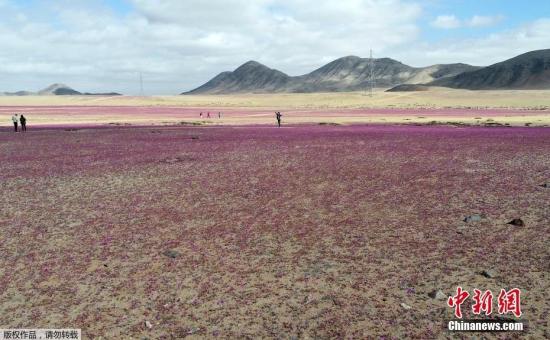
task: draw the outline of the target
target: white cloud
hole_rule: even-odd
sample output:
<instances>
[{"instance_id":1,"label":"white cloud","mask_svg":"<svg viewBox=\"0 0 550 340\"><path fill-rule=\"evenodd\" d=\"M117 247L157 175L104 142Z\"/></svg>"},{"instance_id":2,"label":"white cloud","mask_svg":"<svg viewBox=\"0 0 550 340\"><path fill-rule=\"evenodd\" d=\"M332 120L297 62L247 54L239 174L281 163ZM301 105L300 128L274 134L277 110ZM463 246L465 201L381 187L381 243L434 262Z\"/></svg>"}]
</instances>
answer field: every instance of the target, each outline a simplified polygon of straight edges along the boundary
<instances>
[{"instance_id":1,"label":"white cloud","mask_svg":"<svg viewBox=\"0 0 550 340\"><path fill-rule=\"evenodd\" d=\"M446 29L452 29L457 28L461 26L461 22L456 16L452 15L441 15L435 18L435 20L430 23L434 27Z\"/></svg>"},{"instance_id":2,"label":"white cloud","mask_svg":"<svg viewBox=\"0 0 550 340\"><path fill-rule=\"evenodd\" d=\"M65 82L82 91L118 91L133 93L138 92L137 73L143 72L148 93L175 93L195 87L222 71L235 68L247 60L254 59L293 75L308 72L330 60L349 54L367 55L370 47L381 53L416 39L419 32L417 22L421 14L421 6L408 0L350 0L343 2L327 0L256 0L185 0L130 0L134 7L132 13L122 17L103 7L101 1L62 1L49 7L45 5L32 11L18 9L15 1L0 13L0 44L4 52L0 55L0 91L27 88L33 91L52 82Z\"/></svg>"},{"instance_id":3,"label":"white cloud","mask_svg":"<svg viewBox=\"0 0 550 340\"><path fill-rule=\"evenodd\" d=\"M445 29L454 29L464 27L483 27L492 26L498 23L504 19L504 17L500 15L492 16L487 16L475 15L468 19L461 20L454 15L439 15L430 23L433 27Z\"/></svg>"},{"instance_id":4,"label":"white cloud","mask_svg":"<svg viewBox=\"0 0 550 340\"><path fill-rule=\"evenodd\" d=\"M419 23L423 16L422 5L411 0L348 0L339 2L328 0L185 0L129 0L134 7L130 13L123 15L115 13L98 0L78 1L37 2L34 7L20 7L16 1L0 0L0 91L37 90L55 82L66 83L81 91L93 92L116 91L130 93L139 93L139 71L143 74L147 94L174 94L200 85L221 71L231 70L248 60L253 59L292 75L302 74L344 55L368 56L369 50L374 49L375 57L392 57L415 66L444 62L467 62L481 65L500 60L528 50L548 47L550 39L550 20L542 20L511 30L472 40L455 40L427 43L420 41ZM488 25L495 21L479 16L463 22L453 16L439 20L439 24L448 27L457 24L476 26Z\"/></svg>"},{"instance_id":5,"label":"white cloud","mask_svg":"<svg viewBox=\"0 0 550 340\"><path fill-rule=\"evenodd\" d=\"M417 46L410 46L406 54L396 53L397 58L401 56L408 58L409 62L416 66L425 66L436 61L439 63L449 63L462 62L474 65L485 66L508 59L529 51L549 48L548 43L550 40L550 18L540 19L522 26L481 37L472 39L455 39L451 38L435 43L428 44L424 43Z\"/></svg>"},{"instance_id":6,"label":"white cloud","mask_svg":"<svg viewBox=\"0 0 550 340\"><path fill-rule=\"evenodd\" d=\"M504 17L500 15L494 16L484 16L476 15L466 21L466 25L472 27L483 27L492 26L498 23L504 19Z\"/></svg>"}]
</instances>

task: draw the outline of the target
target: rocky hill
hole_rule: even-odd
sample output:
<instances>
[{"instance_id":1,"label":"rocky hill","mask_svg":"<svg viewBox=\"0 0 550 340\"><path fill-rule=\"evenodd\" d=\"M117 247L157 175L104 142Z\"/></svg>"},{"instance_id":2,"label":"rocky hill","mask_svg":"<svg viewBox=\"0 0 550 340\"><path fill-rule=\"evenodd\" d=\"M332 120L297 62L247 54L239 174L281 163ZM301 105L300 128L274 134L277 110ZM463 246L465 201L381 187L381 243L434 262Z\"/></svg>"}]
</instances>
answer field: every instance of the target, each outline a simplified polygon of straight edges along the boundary
<instances>
[{"instance_id":1,"label":"rocky hill","mask_svg":"<svg viewBox=\"0 0 550 340\"><path fill-rule=\"evenodd\" d=\"M428 85L463 89L478 90L507 89L550 89L550 49L529 52L496 64L476 70L459 74L455 76L432 81Z\"/></svg>"}]
</instances>

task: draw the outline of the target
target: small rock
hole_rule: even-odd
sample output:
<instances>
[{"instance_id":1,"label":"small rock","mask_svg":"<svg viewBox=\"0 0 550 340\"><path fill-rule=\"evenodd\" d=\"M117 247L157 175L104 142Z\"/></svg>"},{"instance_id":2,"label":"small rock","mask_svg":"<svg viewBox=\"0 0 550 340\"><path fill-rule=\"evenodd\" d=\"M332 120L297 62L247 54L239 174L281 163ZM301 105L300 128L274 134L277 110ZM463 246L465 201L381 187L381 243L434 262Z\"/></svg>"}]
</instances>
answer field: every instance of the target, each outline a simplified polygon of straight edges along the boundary
<instances>
[{"instance_id":1,"label":"small rock","mask_svg":"<svg viewBox=\"0 0 550 340\"><path fill-rule=\"evenodd\" d=\"M483 215L475 214L473 215L471 215L464 218L463 221L467 223L476 222L477 222L481 221L484 217Z\"/></svg>"},{"instance_id":2,"label":"small rock","mask_svg":"<svg viewBox=\"0 0 550 340\"><path fill-rule=\"evenodd\" d=\"M497 276L497 274L494 270L488 269L490 270L484 270L480 272L481 275L487 278L493 278Z\"/></svg>"},{"instance_id":3,"label":"small rock","mask_svg":"<svg viewBox=\"0 0 550 340\"><path fill-rule=\"evenodd\" d=\"M525 224L523 220L519 218L516 218L511 221L506 224L508 224L521 227L525 226Z\"/></svg>"},{"instance_id":4,"label":"small rock","mask_svg":"<svg viewBox=\"0 0 550 340\"><path fill-rule=\"evenodd\" d=\"M147 321L145 321L145 324L146 328L151 329L153 328L153 326L151 322Z\"/></svg>"},{"instance_id":5,"label":"small rock","mask_svg":"<svg viewBox=\"0 0 550 340\"><path fill-rule=\"evenodd\" d=\"M539 186L546 188L550 188L550 183L545 183Z\"/></svg>"},{"instance_id":6,"label":"small rock","mask_svg":"<svg viewBox=\"0 0 550 340\"><path fill-rule=\"evenodd\" d=\"M191 335L196 333L200 331L201 329L202 328L193 327L192 328L191 327L187 333L187 334Z\"/></svg>"},{"instance_id":7,"label":"small rock","mask_svg":"<svg viewBox=\"0 0 550 340\"><path fill-rule=\"evenodd\" d=\"M164 255L171 258L176 258L180 256L181 254L178 252L174 250L167 250L163 252L163 256Z\"/></svg>"},{"instance_id":8,"label":"small rock","mask_svg":"<svg viewBox=\"0 0 550 340\"><path fill-rule=\"evenodd\" d=\"M447 296L440 290L434 290L428 294L429 297L433 299L439 300L443 300L447 299Z\"/></svg>"},{"instance_id":9,"label":"small rock","mask_svg":"<svg viewBox=\"0 0 550 340\"><path fill-rule=\"evenodd\" d=\"M404 303L399 304L402 305L400 306L406 310L410 310L412 307Z\"/></svg>"}]
</instances>

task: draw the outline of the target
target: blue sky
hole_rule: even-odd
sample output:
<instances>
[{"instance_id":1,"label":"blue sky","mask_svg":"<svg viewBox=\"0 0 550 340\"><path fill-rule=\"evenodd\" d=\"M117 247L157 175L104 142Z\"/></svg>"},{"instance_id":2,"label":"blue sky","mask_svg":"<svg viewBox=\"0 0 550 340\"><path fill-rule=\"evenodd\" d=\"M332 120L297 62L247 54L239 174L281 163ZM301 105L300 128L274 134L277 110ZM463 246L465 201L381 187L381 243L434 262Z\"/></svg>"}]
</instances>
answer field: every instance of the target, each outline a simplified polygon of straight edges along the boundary
<instances>
[{"instance_id":1,"label":"blue sky","mask_svg":"<svg viewBox=\"0 0 550 340\"><path fill-rule=\"evenodd\" d=\"M220 72L234 69L248 60L255 60L292 75L304 74L341 56L354 55L366 57L372 47L375 57L390 57L413 66L427 66L431 64L461 62L483 66L507 59L530 50L550 48L550 5L549 1L471 0L250 0L0 0L0 87L0 91L37 90L55 82L63 82L81 91L115 91L132 94L140 91L136 79L142 72L148 94L175 94L200 85Z\"/></svg>"},{"instance_id":2,"label":"blue sky","mask_svg":"<svg viewBox=\"0 0 550 340\"><path fill-rule=\"evenodd\" d=\"M474 37L486 35L530 23L539 18L550 18L550 2L545 0L532 0L528 1L508 0L435 0L435 1L425 1L425 17L421 25L425 39L433 41L439 39L446 39L450 37ZM438 15L453 15L461 20L466 20L476 15L492 17L497 16L502 16L501 20L495 24L484 27L460 27L459 29L447 30L442 30L434 28L431 23Z\"/></svg>"}]
</instances>

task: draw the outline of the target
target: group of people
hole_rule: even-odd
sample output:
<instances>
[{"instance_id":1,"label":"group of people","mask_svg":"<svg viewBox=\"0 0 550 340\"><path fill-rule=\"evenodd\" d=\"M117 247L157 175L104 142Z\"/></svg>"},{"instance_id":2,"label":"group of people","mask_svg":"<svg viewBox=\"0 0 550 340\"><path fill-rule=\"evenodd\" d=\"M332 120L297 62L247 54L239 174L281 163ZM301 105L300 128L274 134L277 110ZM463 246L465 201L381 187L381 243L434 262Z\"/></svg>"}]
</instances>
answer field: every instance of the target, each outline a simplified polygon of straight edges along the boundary
<instances>
[{"instance_id":1,"label":"group of people","mask_svg":"<svg viewBox=\"0 0 550 340\"><path fill-rule=\"evenodd\" d=\"M221 112L218 112L218 117L220 120L222 115ZM207 112L207 117L205 118L211 118L210 112ZM203 112L200 112L200 118L203 118Z\"/></svg>"},{"instance_id":2,"label":"group of people","mask_svg":"<svg viewBox=\"0 0 550 340\"><path fill-rule=\"evenodd\" d=\"M275 112L276 119L277 121L278 127L281 127L281 122L282 116L281 112ZM207 118L211 118L210 112L207 112L206 117ZM203 118L203 112L200 112L199 117L202 118ZM221 118L221 112L218 112L218 118L222 119Z\"/></svg>"},{"instance_id":3,"label":"group of people","mask_svg":"<svg viewBox=\"0 0 550 340\"><path fill-rule=\"evenodd\" d=\"M14 132L18 132L18 127L19 123L21 126L21 130L22 132L26 132L27 131L26 124L26 119L24 115L22 113L19 117L18 114L14 114L12 117L12 121L14 126Z\"/></svg>"},{"instance_id":4,"label":"group of people","mask_svg":"<svg viewBox=\"0 0 550 340\"><path fill-rule=\"evenodd\" d=\"M22 113L19 117L17 113L12 116L12 120L14 127L14 131L18 133L18 128L19 124L21 125L21 129L22 133L27 131L26 124L26 119ZM277 121L278 127L281 127L281 120L282 116L281 112L275 112L276 119ZM222 119L221 118L221 112L218 112L218 118ZM201 119L203 117L203 113L201 112L200 111L200 115ZM210 112L207 113L207 118L210 118Z\"/></svg>"}]
</instances>

